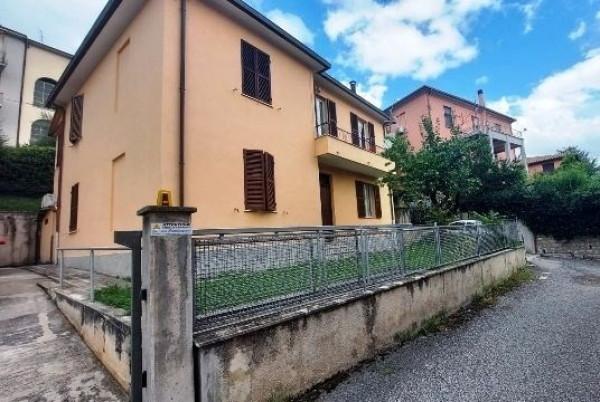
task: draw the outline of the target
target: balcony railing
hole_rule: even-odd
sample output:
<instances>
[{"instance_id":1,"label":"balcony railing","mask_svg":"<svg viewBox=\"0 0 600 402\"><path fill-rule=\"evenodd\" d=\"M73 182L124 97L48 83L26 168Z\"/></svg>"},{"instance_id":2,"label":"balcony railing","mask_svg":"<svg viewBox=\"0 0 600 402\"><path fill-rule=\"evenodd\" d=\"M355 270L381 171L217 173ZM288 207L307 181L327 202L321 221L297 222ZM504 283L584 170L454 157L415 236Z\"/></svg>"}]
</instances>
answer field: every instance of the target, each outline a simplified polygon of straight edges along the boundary
<instances>
[{"instance_id":1,"label":"balcony railing","mask_svg":"<svg viewBox=\"0 0 600 402\"><path fill-rule=\"evenodd\" d=\"M511 132L507 132L501 128L499 129L493 126L474 126L471 130L463 133L465 136L469 136L477 134L485 134L494 133L502 135L507 135L519 138L523 138L523 132L519 130L512 129Z\"/></svg>"},{"instance_id":2,"label":"balcony railing","mask_svg":"<svg viewBox=\"0 0 600 402\"><path fill-rule=\"evenodd\" d=\"M376 144L374 139L362 134L349 132L339 127L330 127L330 123L324 123L316 126L317 137L326 136L337 138L339 140L362 149L371 153L380 154L384 151L384 148Z\"/></svg>"}]
</instances>

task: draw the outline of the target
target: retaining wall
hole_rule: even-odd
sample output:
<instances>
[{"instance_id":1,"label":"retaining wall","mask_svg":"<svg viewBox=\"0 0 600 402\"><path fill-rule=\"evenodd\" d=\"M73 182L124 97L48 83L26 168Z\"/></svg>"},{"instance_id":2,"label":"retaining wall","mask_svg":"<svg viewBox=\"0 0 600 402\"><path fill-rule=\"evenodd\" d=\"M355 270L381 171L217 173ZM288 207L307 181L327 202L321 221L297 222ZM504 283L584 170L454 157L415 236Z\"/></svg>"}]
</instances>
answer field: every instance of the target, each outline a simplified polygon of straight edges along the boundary
<instances>
[{"instance_id":1,"label":"retaining wall","mask_svg":"<svg viewBox=\"0 0 600 402\"><path fill-rule=\"evenodd\" d=\"M23 266L35 264L36 251L37 213L29 212L0 212L0 239L5 244L0 244L0 267L7 266Z\"/></svg>"},{"instance_id":2,"label":"retaining wall","mask_svg":"<svg viewBox=\"0 0 600 402\"><path fill-rule=\"evenodd\" d=\"M569 240L557 240L551 237L538 235L536 238L537 252L542 256L574 258L591 259L600 259L600 237L580 237Z\"/></svg>"},{"instance_id":3,"label":"retaining wall","mask_svg":"<svg viewBox=\"0 0 600 402\"><path fill-rule=\"evenodd\" d=\"M89 347L105 367L125 390L129 392L130 380L130 353L131 337L130 324L127 317L120 317L116 315L114 309L79 300L75 297L58 288L42 286L49 296L56 304L58 308L77 331Z\"/></svg>"},{"instance_id":4,"label":"retaining wall","mask_svg":"<svg viewBox=\"0 0 600 402\"><path fill-rule=\"evenodd\" d=\"M203 402L261 402L277 396L297 395L373 356L396 343L408 331L416 330L423 322L442 312L450 314L471 301L472 297L485 287L507 277L519 267L525 265L525 250L520 248L500 252L401 280L366 293L352 294L337 298L334 305L312 306L287 315L264 319L232 329L225 328L201 334L196 339L198 366L199 399Z\"/></svg>"}]
</instances>

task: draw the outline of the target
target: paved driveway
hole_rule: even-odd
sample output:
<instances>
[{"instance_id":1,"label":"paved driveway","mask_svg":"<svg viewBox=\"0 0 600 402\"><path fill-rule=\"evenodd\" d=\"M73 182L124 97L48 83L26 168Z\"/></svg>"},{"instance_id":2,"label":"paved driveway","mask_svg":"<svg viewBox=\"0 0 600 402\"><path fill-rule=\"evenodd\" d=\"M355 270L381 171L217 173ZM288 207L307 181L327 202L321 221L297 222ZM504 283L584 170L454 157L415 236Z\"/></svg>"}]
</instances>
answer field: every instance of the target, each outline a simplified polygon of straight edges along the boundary
<instances>
[{"instance_id":1,"label":"paved driveway","mask_svg":"<svg viewBox=\"0 0 600 402\"><path fill-rule=\"evenodd\" d=\"M495 307L485 310L469 322L446 332L421 338L382 357L353 373L328 394L321 395L319 401L360 402L441 401L455 402L482 401L600 402L600 263L535 259L539 279L500 299Z\"/></svg>"},{"instance_id":2,"label":"paved driveway","mask_svg":"<svg viewBox=\"0 0 600 402\"><path fill-rule=\"evenodd\" d=\"M127 400L126 396L113 379L104 370L84 343L41 289L36 286L37 282L46 279L27 270L10 268L0 268L0 402L40 402L45 401L76 402L91 401L98 402Z\"/></svg>"}]
</instances>

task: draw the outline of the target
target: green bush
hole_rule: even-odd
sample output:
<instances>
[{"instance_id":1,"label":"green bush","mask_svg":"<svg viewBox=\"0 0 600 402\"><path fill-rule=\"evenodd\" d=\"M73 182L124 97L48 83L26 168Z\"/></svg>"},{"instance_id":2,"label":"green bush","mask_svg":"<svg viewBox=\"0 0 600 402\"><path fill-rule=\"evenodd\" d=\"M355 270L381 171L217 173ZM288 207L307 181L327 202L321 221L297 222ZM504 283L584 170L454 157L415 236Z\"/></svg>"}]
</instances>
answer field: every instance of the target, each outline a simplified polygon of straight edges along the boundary
<instances>
[{"instance_id":1,"label":"green bush","mask_svg":"<svg viewBox=\"0 0 600 402\"><path fill-rule=\"evenodd\" d=\"M0 147L0 194L6 195L25 196L40 196L53 191L53 184L55 153L55 148L46 146L24 146L17 148Z\"/></svg>"}]
</instances>

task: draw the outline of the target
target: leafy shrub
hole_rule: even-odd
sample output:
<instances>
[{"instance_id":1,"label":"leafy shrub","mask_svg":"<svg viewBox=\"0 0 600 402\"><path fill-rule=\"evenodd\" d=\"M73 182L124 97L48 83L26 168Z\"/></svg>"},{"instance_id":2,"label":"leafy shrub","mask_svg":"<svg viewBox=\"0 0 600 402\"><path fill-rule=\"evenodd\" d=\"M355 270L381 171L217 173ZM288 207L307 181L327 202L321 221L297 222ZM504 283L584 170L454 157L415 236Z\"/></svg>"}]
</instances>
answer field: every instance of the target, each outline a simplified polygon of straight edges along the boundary
<instances>
[{"instance_id":1,"label":"leafy shrub","mask_svg":"<svg viewBox=\"0 0 600 402\"><path fill-rule=\"evenodd\" d=\"M53 181L54 171L55 151L53 147L41 146L23 146L19 148L14 148L4 147L0 148L0 194L24 196L40 196L53 191Z\"/></svg>"}]
</instances>

